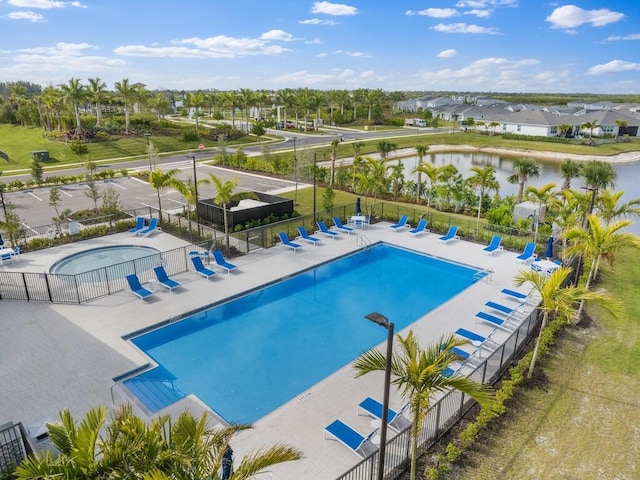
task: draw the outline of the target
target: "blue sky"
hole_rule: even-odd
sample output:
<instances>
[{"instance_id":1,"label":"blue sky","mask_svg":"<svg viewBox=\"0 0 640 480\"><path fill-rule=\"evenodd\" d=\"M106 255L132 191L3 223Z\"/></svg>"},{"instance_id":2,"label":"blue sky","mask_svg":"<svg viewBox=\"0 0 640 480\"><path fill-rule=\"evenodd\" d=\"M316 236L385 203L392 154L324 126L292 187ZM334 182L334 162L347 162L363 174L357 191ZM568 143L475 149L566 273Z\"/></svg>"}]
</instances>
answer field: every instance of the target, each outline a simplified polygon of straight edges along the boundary
<instances>
[{"instance_id":1,"label":"blue sky","mask_svg":"<svg viewBox=\"0 0 640 480\"><path fill-rule=\"evenodd\" d=\"M70 78L102 78L110 89L123 78L146 84L149 89L274 89L306 87L320 89L380 88L384 90L453 90L458 91L640 93L640 0L547 2L535 0L350 0L343 2L296 0L85 0L71 1L45 0L0 0L0 81L28 80L43 85L66 83Z\"/></svg>"}]
</instances>

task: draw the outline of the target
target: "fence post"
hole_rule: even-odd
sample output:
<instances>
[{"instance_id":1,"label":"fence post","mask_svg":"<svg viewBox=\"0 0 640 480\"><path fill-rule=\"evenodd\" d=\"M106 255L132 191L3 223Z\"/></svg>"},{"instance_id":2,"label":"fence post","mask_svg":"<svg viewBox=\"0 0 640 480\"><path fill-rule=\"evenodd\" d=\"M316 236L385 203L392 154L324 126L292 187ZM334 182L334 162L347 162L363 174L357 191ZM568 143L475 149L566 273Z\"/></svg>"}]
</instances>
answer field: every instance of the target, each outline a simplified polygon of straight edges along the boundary
<instances>
[{"instance_id":1,"label":"fence post","mask_svg":"<svg viewBox=\"0 0 640 480\"><path fill-rule=\"evenodd\" d=\"M46 272L44 275L46 287L49 299L49 301L53 303L53 300L50 287L49 280L49 276Z\"/></svg>"}]
</instances>

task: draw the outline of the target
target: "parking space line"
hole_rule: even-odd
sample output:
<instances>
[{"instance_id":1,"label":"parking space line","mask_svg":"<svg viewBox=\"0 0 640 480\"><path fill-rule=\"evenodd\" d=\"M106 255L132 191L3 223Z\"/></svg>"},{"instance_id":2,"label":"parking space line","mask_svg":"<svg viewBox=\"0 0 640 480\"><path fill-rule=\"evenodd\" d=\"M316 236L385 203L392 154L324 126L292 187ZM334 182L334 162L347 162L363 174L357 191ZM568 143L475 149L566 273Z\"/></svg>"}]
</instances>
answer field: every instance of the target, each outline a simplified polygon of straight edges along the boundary
<instances>
[{"instance_id":1,"label":"parking space line","mask_svg":"<svg viewBox=\"0 0 640 480\"><path fill-rule=\"evenodd\" d=\"M149 183L150 182L146 181L134 176L130 176L128 177L130 180L134 180L143 184L148 185Z\"/></svg>"},{"instance_id":2,"label":"parking space line","mask_svg":"<svg viewBox=\"0 0 640 480\"><path fill-rule=\"evenodd\" d=\"M30 195L39 201L41 201L42 203L43 200L37 196L32 192L26 192Z\"/></svg>"},{"instance_id":3,"label":"parking space line","mask_svg":"<svg viewBox=\"0 0 640 480\"><path fill-rule=\"evenodd\" d=\"M121 189L126 190L127 190L127 188L121 185L120 186L117 182L111 181L109 181L105 183L107 183Z\"/></svg>"},{"instance_id":4,"label":"parking space line","mask_svg":"<svg viewBox=\"0 0 640 480\"><path fill-rule=\"evenodd\" d=\"M36 230L30 227L30 226L23 222L22 225L26 228L32 231L33 233L38 234L40 233Z\"/></svg>"},{"instance_id":5,"label":"parking space line","mask_svg":"<svg viewBox=\"0 0 640 480\"><path fill-rule=\"evenodd\" d=\"M59 192L64 194L68 196L68 197L72 197L74 196L62 189L58 189Z\"/></svg>"},{"instance_id":6,"label":"parking space line","mask_svg":"<svg viewBox=\"0 0 640 480\"><path fill-rule=\"evenodd\" d=\"M177 203L181 205L184 205L184 202L180 201L170 198L166 198L165 200L170 201Z\"/></svg>"}]
</instances>

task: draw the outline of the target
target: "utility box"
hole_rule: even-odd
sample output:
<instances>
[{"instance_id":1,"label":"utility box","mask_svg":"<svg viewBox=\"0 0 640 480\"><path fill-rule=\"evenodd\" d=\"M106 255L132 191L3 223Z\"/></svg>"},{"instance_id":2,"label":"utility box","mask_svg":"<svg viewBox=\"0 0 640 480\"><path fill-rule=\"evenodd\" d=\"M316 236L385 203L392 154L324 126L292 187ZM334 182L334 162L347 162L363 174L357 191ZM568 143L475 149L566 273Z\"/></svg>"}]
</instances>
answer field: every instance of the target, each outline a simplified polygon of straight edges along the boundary
<instances>
[{"instance_id":1,"label":"utility box","mask_svg":"<svg viewBox=\"0 0 640 480\"><path fill-rule=\"evenodd\" d=\"M534 221L540 222L543 221L546 213L546 204L542 204L534 202L528 201L517 204L514 206L513 217L514 223L517 224L519 220L526 219L530 221L533 229L534 229Z\"/></svg>"},{"instance_id":2,"label":"utility box","mask_svg":"<svg viewBox=\"0 0 640 480\"><path fill-rule=\"evenodd\" d=\"M39 150L41 151L34 151L30 152L30 156L32 160L41 161L41 162L45 162L50 160L50 155L48 151L44 150Z\"/></svg>"}]
</instances>

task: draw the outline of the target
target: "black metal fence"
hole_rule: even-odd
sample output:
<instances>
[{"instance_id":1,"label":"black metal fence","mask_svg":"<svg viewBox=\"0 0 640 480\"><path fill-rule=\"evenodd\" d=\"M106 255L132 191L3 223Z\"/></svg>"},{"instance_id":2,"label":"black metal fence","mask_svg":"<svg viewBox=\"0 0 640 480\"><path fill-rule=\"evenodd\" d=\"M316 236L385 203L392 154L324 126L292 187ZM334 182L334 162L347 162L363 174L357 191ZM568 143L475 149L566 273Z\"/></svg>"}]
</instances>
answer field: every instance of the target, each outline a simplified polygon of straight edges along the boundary
<instances>
[{"instance_id":1,"label":"black metal fence","mask_svg":"<svg viewBox=\"0 0 640 480\"><path fill-rule=\"evenodd\" d=\"M29 442L29 437L22 423L15 424L11 423L0 425L0 477L13 471L26 457L34 451L33 445Z\"/></svg>"},{"instance_id":2,"label":"black metal fence","mask_svg":"<svg viewBox=\"0 0 640 480\"><path fill-rule=\"evenodd\" d=\"M475 402L458 390L451 390L432 404L422 421L422 428L418 440L418 453L422 454L430 448L461 419L473 406ZM540 321L539 309L534 309L500 347L483 358L470 375L472 379L485 384L492 384L496 382L533 336ZM409 426L389 440L386 447L384 479L391 480L398 478L408 467L411 457L411 427ZM339 477L337 480L373 480L377 478L378 462L378 452L376 451Z\"/></svg>"}]
</instances>

